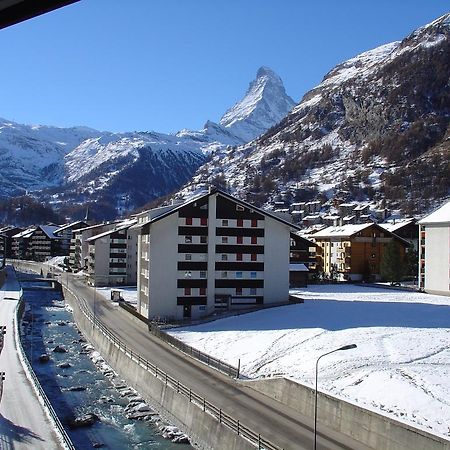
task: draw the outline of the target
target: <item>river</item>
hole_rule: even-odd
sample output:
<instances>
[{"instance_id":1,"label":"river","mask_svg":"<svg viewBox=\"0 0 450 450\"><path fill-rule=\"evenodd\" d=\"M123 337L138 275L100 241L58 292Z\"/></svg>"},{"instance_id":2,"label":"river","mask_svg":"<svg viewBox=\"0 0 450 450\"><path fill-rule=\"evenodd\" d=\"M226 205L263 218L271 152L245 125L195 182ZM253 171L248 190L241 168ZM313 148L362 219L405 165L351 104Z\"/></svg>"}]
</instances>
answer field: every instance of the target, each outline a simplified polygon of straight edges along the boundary
<instances>
[{"instance_id":1,"label":"river","mask_svg":"<svg viewBox=\"0 0 450 450\"><path fill-rule=\"evenodd\" d=\"M161 418L150 411L147 420L134 420L127 418L129 399L142 411L146 412L146 408L138 398L138 393L132 394L123 381L107 368L101 358L84 339L77 328L70 310L66 306L60 293L51 289L42 289L42 283L35 284L27 282L23 284L26 308L21 327L22 340L25 351L44 390L77 449L104 448L126 450L130 449L189 450L194 448L187 444L176 444L162 437L157 424L161 425ZM69 428L69 421L89 413L94 414L100 419L89 427ZM41 355L48 355L50 359L46 362L41 362ZM62 351L58 352L53 351L58 345ZM30 289L39 285L41 289ZM155 424L149 421L150 415ZM92 359L97 360L95 365Z\"/></svg>"}]
</instances>

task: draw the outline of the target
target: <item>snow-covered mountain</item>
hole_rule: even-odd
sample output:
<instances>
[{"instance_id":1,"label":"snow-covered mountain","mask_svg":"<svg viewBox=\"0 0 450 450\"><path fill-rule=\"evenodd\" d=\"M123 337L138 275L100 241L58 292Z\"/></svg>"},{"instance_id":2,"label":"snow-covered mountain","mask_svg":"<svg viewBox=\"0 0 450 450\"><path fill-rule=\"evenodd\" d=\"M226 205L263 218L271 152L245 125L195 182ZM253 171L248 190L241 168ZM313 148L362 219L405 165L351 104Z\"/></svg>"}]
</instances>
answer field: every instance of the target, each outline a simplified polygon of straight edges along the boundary
<instances>
[{"instance_id":1,"label":"snow-covered mountain","mask_svg":"<svg viewBox=\"0 0 450 450\"><path fill-rule=\"evenodd\" d=\"M282 120L296 104L286 93L282 80L277 74L267 67L262 67L258 70L256 79L252 81L243 99L237 103L224 114L220 121L220 124L235 135L241 138L243 142L248 142L254 139Z\"/></svg>"},{"instance_id":2,"label":"snow-covered mountain","mask_svg":"<svg viewBox=\"0 0 450 450\"><path fill-rule=\"evenodd\" d=\"M0 173L0 198L10 196L30 190L54 186L60 184L64 178L63 164L65 155L86 139L100 135L98 131L85 127L61 128L46 126L35 126L23 125L4 119L0 119L0 157L2 161L2 169Z\"/></svg>"},{"instance_id":3,"label":"snow-covered mountain","mask_svg":"<svg viewBox=\"0 0 450 450\"><path fill-rule=\"evenodd\" d=\"M386 198L388 203L412 213L423 211L434 201L450 195L450 87L448 75L450 71L450 13L418 29L401 41L387 44L359 55L333 68L319 85L306 94L298 105L277 125L254 141L211 158L194 177L192 182L181 191L186 194L215 179L225 179L230 190L245 199L263 204L282 192L299 201L306 194L333 200L372 200L376 202Z\"/></svg>"},{"instance_id":4,"label":"snow-covered mountain","mask_svg":"<svg viewBox=\"0 0 450 450\"><path fill-rule=\"evenodd\" d=\"M137 207L151 200L171 193L189 180L195 172L208 158L211 153L219 154L229 147L244 144L277 123L292 108L293 102L286 94L280 78L268 68L261 68L243 100L225 114L222 125L208 120L203 129L198 131L182 130L175 134L148 132L118 133L102 132L82 127L65 129L52 127L20 125L6 120L0 120L0 153L3 157L3 169L0 175L0 198L23 194L27 191L33 191L33 195L61 207L68 203L83 203L89 201L99 201L107 204L108 214L113 215L117 205L126 197L128 210Z\"/></svg>"}]
</instances>

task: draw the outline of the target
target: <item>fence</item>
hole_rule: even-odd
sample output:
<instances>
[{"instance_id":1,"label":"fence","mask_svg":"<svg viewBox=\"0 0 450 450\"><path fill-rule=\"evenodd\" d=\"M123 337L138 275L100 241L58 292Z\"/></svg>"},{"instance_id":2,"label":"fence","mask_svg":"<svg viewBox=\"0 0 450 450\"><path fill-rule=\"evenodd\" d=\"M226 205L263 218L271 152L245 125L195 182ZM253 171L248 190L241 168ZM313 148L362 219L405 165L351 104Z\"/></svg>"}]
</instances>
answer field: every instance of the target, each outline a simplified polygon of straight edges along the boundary
<instances>
[{"instance_id":1,"label":"fence","mask_svg":"<svg viewBox=\"0 0 450 450\"><path fill-rule=\"evenodd\" d=\"M33 384L42 400L56 427L59 432L65 446L70 450L76 450L71 440L59 419L51 404L40 383L26 355L22 345L17 324L22 316L25 306L24 300L20 299L17 310L16 323L16 327L15 331L17 338L17 342L19 353L24 356L22 359L25 363L28 369L28 372L32 379Z\"/></svg>"},{"instance_id":2,"label":"fence","mask_svg":"<svg viewBox=\"0 0 450 450\"><path fill-rule=\"evenodd\" d=\"M118 336L110 330L102 323L98 319L90 310L85 299L81 299L72 291L67 286L66 289L78 304L81 311L92 324L95 327L121 351L153 376L161 381L168 387L187 398L190 402L200 408L204 412L210 415L220 423L248 441L260 450L283 450L282 448L274 444L249 428L205 399L156 366L156 365L145 359L120 340ZM164 333L165 336L172 337Z\"/></svg>"},{"instance_id":3,"label":"fence","mask_svg":"<svg viewBox=\"0 0 450 450\"><path fill-rule=\"evenodd\" d=\"M239 378L240 373L240 369L230 365L212 356L198 350L193 347L186 344L180 340L162 330L154 323L152 323L147 319L141 315L133 308L128 305L124 302L120 300L119 306L148 325L149 331L156 337L195 359L208 365L233 378Z\"/></svg>"}]
</instances>

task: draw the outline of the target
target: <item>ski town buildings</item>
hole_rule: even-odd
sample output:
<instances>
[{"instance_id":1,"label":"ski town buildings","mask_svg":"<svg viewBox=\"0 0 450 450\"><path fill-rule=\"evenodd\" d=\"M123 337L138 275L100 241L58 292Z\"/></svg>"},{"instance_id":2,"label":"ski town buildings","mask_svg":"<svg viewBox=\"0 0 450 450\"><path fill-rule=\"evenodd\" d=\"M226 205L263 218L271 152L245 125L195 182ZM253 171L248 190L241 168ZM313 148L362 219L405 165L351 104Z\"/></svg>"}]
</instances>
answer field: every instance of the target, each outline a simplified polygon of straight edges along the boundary
<instances>
[{"instance_id":1,"label":"ski town buildings","mask_svg":"<svg viewBox=\"0 0 450 450\"><path fill-rule=\"evenodd\" d=\"M450 200L436 211L419 221L420 231L419 264L419 287L427 292L439 294L450 295Z\"/></svg>"}]
</instances>

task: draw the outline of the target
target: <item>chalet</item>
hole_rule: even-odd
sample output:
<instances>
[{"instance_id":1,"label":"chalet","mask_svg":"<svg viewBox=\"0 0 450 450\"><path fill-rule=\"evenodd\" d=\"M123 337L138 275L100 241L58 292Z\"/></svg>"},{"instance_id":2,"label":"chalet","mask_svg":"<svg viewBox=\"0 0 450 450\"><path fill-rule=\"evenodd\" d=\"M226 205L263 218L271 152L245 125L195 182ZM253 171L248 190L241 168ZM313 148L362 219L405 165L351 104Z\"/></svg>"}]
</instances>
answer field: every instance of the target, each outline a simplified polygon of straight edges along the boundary
<instances>
[{"instance_id":1,"label":"chalet","mask_svg":"<svg viewBox=\"0 0 450 450\"><path fill-rule=\"evenodd\" d=\"M64 252L62 246L63 240L53 233L60 227L52 225L41 225L36 227L31 236L31 241L28 249L32 260L37 261L45 261L55 256L63 256Z\"/></svg>"},{"instance_id":2,"label":"chalet","mask_svg":"<svg viewBox=\"0 0 450 450\"><path fill-rule=\"evenodd\" d=\"M419 262L419 287L427 292L446 295L450 295L450 200L436 211L419 221L420 231Z\"/></svg>"},{"instance_id":3,"label":"chalet","mask_svg":"<svg viewBox=\"0 0 450 450\"><path fill-rule=\"evenodd\" d=\"M269 212L261 210L226 193L216 190L211 191L180 205L175 205L149 212L146 218L141 217L136 225L140 233L138 240L138 309L141 314L152 319L162 317L175 319L196 318L231 308L240 308L289 301L289 270L290 232L299 228Z\"/></svg>"},{"instance_id":4,"label":"chalet","mask_svg":"<svg viewBox=\"0 0 450 450\"><path fill-rule=\"evenodd\" d=\"M317 270L329 278L334 278L340 281L359 281L365 279L380 279L380 265L386 245L394 239L400 244L401 257L403 258L408 242L375 224L346 225L326 228L312 235L311 239L317 244Z\"/></svg>"},{"instance_id":5,"label":"chalet","mask_svg":"<svg viewBox=\"0 0 450 450\"><path fill-rule=\"evenodd\" d=\"M414 251L418 252L419 236L419 225L415 219L411 218L412 219L396 220L378 224L388 231L397 235L408 241L410 243L410 247L414 249Z\"/></svg>"},{"instance_id":6,"label":"chalet","mask_svg":"<svg viewBox=\"0 0 450 450\"><path fill-rule=\"evenodd\" d=\"M294 233L291 233L289 267L289 287L306 287L308 282L309 274L315 273L316 265L316 244Z\"/></svg>"},{"instance_id":7,"label":"chalet","mask_svg":"<svg viewBox=\"0 0 450 450\"><path fill-rule=\"evenodd\" d=\"M12 236L11 247L11 254L12 258L19 259L31 259L31 238L33 234L37 227L31 227Z\"/></svg>"}]
</instances>

